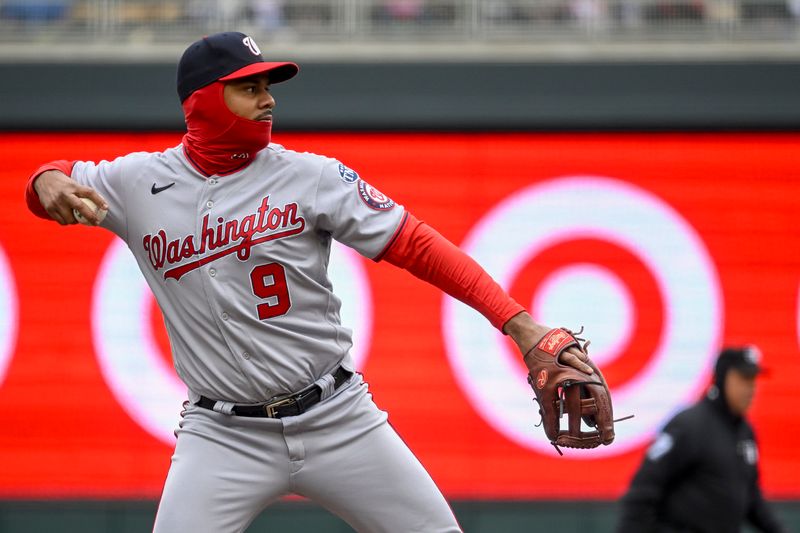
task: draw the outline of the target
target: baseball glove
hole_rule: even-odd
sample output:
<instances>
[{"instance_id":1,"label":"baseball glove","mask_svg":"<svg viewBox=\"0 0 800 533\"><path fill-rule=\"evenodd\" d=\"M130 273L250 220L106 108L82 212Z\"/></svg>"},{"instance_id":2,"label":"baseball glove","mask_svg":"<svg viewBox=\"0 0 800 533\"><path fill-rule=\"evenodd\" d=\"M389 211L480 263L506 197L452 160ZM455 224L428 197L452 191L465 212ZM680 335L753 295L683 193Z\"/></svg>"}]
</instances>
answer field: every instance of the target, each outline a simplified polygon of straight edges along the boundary
<instances>
[{"instance_id":1,"label":"baseball glove","mask_svg":"<svg viewBox=\"0 0 800 533\"><path fill-rule=\"evenodd\" d=\"M558 356L574 345L585 354L588 343L566 328L557 328L549 331L524 357L529 370L528 381L535 394L535 400L539 405L539 411L546 435L559 454L563 455L559 447L578 448L594 448L602 444L609 445L614 439L614 423L611 396L603 375L591 360L584 361L593 369L594 374L587 374L573 367L561 363ZM560 420L564 413L568 414L567 430L560 429ZM595 431L582 431L581 420Z\"/></svg>"}]
</instances>

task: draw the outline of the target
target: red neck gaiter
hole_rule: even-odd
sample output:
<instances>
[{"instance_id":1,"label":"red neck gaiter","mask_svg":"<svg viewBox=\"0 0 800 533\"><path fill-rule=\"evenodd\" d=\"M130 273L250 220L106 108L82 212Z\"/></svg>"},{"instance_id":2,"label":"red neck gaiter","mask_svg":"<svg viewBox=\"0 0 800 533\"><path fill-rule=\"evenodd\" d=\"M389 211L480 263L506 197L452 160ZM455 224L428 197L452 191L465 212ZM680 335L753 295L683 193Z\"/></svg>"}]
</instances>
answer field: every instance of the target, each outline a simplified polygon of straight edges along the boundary
<instances>
[{"instance_id":1,"label":"red neck gaiter","mask_svg":"<svg viewBox=\"0 0 800 533\"><path fill-rule=\"evenodd\" d=\"M196 168L207 176L231 174L249 165L259 151L263 149L269 144L271 135L271 122L255 121L238 116L229 110L223 99L223 83L215 82L192 93L182 104L187 128L182 142L188 158Z\"/></svg>"}]
</instances>

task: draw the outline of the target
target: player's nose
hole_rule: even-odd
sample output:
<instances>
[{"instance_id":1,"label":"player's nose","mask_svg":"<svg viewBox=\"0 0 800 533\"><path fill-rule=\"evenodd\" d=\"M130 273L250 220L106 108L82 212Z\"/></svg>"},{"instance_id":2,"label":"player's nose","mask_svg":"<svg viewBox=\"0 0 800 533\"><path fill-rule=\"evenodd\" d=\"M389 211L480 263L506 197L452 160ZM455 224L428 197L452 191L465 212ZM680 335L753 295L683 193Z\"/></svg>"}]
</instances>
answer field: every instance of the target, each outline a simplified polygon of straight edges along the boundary
<instances>
[{"instance_id":1,"label":"player's nose","mask_svg":"<svg viewBox=\"0 0 800 533\"><path fill-rule=\"evenodd\" d=\"M261 98L259 100L259 107L265 109L272 109L276 103L274 98L269 91L264 91Z\"/></svg>"}]
</instances>

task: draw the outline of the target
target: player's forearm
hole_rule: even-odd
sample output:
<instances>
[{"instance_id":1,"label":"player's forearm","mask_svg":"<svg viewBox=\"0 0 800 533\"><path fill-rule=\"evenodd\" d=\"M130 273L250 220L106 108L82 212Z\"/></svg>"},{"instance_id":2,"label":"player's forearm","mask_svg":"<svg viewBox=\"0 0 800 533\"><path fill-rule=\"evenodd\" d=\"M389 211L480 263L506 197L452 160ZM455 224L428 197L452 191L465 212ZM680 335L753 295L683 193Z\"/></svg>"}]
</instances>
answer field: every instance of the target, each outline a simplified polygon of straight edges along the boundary
<instances>
[{"instance_id":1,"label":"player's forearm","mask_svg":"<svg viewBox=\"0 0 800 533\"><path fill-rule=\"evenodd\" d=\"M383 260L407 270L417 277L436 286L448 294L472 307L482 314L496 327L502 330L504 325L514 316L524 311L523 307L510 298L496 282L470 257L434 230L409 214L407 223L385 254Z\"/></svg>"}]
</instances>

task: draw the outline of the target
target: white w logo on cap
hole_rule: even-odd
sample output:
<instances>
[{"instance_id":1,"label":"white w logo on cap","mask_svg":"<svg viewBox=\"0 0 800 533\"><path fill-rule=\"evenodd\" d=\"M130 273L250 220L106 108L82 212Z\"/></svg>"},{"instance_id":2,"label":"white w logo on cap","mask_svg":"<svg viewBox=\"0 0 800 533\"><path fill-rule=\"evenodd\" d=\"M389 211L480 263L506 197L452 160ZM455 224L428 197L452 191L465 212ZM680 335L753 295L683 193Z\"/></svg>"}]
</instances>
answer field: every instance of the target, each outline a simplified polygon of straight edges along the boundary
<instances>
[{"instance_id":1,"label":"white w logo on cap","mask_svg":"<svg viewBox=\"0 0 800 533\"><path fill-rule=\"evenodd\" d=\"M261 52L258 46L255 42L251 37L247 36L242 41L245 46L247 46L250 51L255 55L261 55Z\"/></svg>"}]
</instances>

